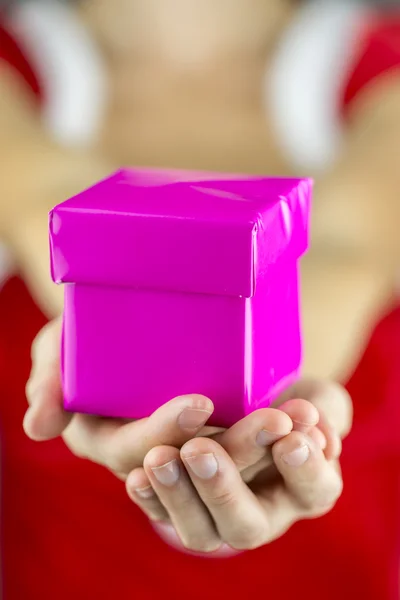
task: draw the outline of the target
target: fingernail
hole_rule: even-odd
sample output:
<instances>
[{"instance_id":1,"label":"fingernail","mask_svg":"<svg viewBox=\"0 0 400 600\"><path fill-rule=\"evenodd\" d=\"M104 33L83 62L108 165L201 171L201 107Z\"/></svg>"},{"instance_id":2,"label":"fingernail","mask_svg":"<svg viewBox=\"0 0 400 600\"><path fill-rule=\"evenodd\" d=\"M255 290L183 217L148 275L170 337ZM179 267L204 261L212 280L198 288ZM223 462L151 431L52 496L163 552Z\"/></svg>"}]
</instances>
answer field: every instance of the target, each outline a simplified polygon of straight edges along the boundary
<instances>
[{"instance_id":1,"label":"fingernail","mask_svg":"<svg viewBox=\"0 0 400 600\"><path fill-rule=\"evenodd\" d=\"M178 418L178 422L180 427L185 430L197 430L206 423L209 418L211 414L210 412L205 410L199 409L185 408L181 413Z\"/></svg>"},{"instance_id":2,"label":"fingernail","mask_svg":"<svg viewBox=\"0 0 400 600\"><path fill-rule=\"evenodd\" d=\"M148 499L154 496L155 494L154 490L153 490L152 486L146 486L148 487L134 489L136 490L133 491L140 497L144 499Z\"/></svg>"},{"instance_id":3,"label":"fingernail","mask_svg":"<svg viewBox=\"0 0 400 600\"><path fill-rule=\"evenodd\" d=\"M261 430L258 434L256 438L256 444L262 447L268 446L275 442L281 437L266 430Z\"/></svg>"},{"instance_id":4,"label":"fingernail","mask_svg":"<svg viewBox=\"0 0 400 600\"><path fill-rule=\"evenodd\" d=\"M210 454L201 454L194 456L190 457L186 457L185 460L195 475L201 479L210 479L215 476L218 470L218 464L216 458L211 452Z\"/></svg>"},{"instance_id":5,"label":"fingernail","mask_svg":"<svg viewBox=\"0 0 400 600\"><path fill-rule=\"evenodd\" d=\"M289 453L282 455L282 460L288 465L292 467L299 467L303 465L308 459L310 454L310 450L308 445L304 444L303 446L297 448Z\"/></svg>"},{"instance_id":6,"label":"fingernail","mask_svg":"<svg viewBox=\"0 0 400 600\"><path fill-rule=\"evenodd\" d=\"M154 474L156 478L161 484L169 487L174 485L178 481L180 473L179 465L175 459L163 465L158 467L154 467L151 469Z\"/></svg>"}]
</instances>

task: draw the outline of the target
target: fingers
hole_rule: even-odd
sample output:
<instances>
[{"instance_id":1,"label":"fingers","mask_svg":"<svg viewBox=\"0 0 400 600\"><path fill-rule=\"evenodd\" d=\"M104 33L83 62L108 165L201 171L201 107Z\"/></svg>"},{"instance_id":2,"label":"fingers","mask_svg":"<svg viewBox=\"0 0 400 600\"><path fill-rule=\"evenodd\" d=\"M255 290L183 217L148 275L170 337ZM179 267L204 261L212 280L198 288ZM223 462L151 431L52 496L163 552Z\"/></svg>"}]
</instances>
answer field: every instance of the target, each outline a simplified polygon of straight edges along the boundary
<instances>
[{"instance_id":1,"label":"fingers","mask_svg":"<svg viewBox=\"0 0 400 600\"><path fill-rule=\"evenodd\" d=\"M210 417L214 408L212 402L203 396L194 395L177 398L162 406L149 417L132 423L124 424L112 419L103 419L81 415L76 415L64 435L66 441L74 453L104 465L112 471L126 476L132 470L141 466L146 455L153 447L167 445L179 448L189 439L196 435Z\"/></svg>"},{"instance_id":2,"label":"fingers","mask_svg":"<svg viewBox=\"0 0 400 600\"><path fill-rule=\"evenodd\" d=\"M175 449L167 447L153 449L145 459L146 469L138 469L131 473L127 479L126 484L128 495L155 523L157 531L166 542L180 550L186 550L197 553L212 552L213 557L231 556L240 551L258 547L275 539L284 533L303 513L281 485L261 505L237 475L237 470L221 448L217 448L215 442L206 439L198 440L189 449L189 460L183 461ZM219 462L219 473L210 478L206 462L210 455L214 455ZM201 470L185 467L184 462L188 463L195 456L201 456ZM204 468L207 473L207 479L203 478ZM206 517L212 513L213 521ZM194 485L189 481L188 473ZM169 515L172 522L168 522Z\"/></svg>"},{"instance_id":3,"label":"fingers","mask_svg":"<svg viewBox=\"0 0 400 600\"><path fill-rule=\"evenodd\" d=\"M179 450L166 446L155 448L145 457L144 469L151 484L161 503L165 508L175 529L185 548L200 552L215 552L221 545L221 541L210 515L195 490L181 460Z\"/></svg>"},{"instance_id":4,"label":"fingers","mask_svg":"<svg viewBox=\"0 0 400 600\"><path fill-rule=\"evenodd\" d=\"M331 448L330 443L336 448L337 445L327 439L327 435L334 436L334 432L326 427L324 429L320 427L321 420L321 416L316 407L307 400L299 399L291 399L283 403L279 408L291 417L293 424L293 431L298 431L306 434L323 450Z\"/></svg>"},{"instance_id":5,"label":"fingers","mask_svg":"<svg viewBox=\"0 0 400 600\"><path fill-rule=\"evenodd\" d=\"M293 429L305 433L307 433L318 424L320 416L318 410L309 401L301 399L291 399L280 405L279 409L289 416L293 423Z\"/></svg>"},{"instance_id":6,"label":"fingers","mask_svg":"<svg viewBox=\"0 0 400 600\"><path fill-rule=\"evenodd\" d=\"M331 460L336 458L340 455L341 449L341 439L347 435L351 427L352 421L352 404L350 396L344 388L335 382L312 380L301 380L288 390L281 397L276 404L282 409L289 403L293 402L292 398L303 397L318 410L319 416L318 429L310 430L299 427L294 423L294 429L309 434L316 442L318 437L322 440L320 433L323 434L325 441L324 447L326 459ZM295 422L297 417L289 412Z\"/></svg>"},{"instance_id":7,"label":"fingers","mask_svg":"<svg viewBox=\"0 0 400 600\"><path fill-rule=\"evenodd\" d=\"M183 547L194 552L214 552L221 547L221 541L209 514L194 488L187 474L180 458L179 451L174 448L165 446L156 448L150 451L145 460L144 468L139 468L130 473L126 483L127 492L130 497L147 515L151 520L167 522L170 518L173 527Z\"/></svg>"},{"instance_id":8,"label":"fingers","mask_svg":"<svg viewBox=\"0 0 400 600\"><path fill-rule=\"evenodd\" d=\"M152 520L166 522L169 517L173 526L186 549L197 552L218 552L220 548L228 547L237 551L255 548L270 542L279 537L299 519L320 516L332 508L342 491L342 480L336 464L326 460L318 435L315 441L308 435L298 431L293 431L273 444L272 451L275 467L284 480L271 485L263 478L258 478L247 487L235 463L223 448L214 439L196 438L189 441L181 448L180 454L176 448L162 447L151 450L145 459L145 469L138 469L129 475L126 486L130 496ZM315 427L309 431L315 432Z\"/></svg>"},{"instance_id":9,"label":"fingers","mask_svg":"<svg viewBox=\"0 0 400 600\"><path fill-rule=\"evenodd\" d=\"M166 521L169 515L184 548L193 552L215 552L221 542L213 524L210 529L210 514L191 483L177 450L163 447L151 450L145 459L146 472L142 469L137 469L130 474L126 482L128 494L135 503L154 521ZM289 433L292 429L292 421L285 413L274 409L263 409L249 415L223 434L219 434L214 440L218 439L240 471L257 462L265 467L263 460L268 455L268 463L273 464L270 449L271 444ZM164 470L169 483L174 476L178 478L172 485L166 485L162 476ZM227 553L227 545L219 549L218 553ZM242 543L247 546L247 539ZM161 476L161 482L157 476Z\"/></svg>"},{"instance_id":10,"label":"fingers","mask_svg":"<svg viewBox=\"0 0 400 600\"><path fill-rule=\"evenodd\" d=\"M60 368L60 348L61 320L57 319L48 324L38 335L32 347L32 371L26 387L26 395L30 406L25 416L24 423L25 432L33 440L47 440L59 436L68 425L72 417L63 410Z\"/></svg>"},{"instance_id":11,"label":"fingers","mask_svg":"<svg viewBox=\"0 0 400 600\"><path fill-rule=\"evenodd\" d=\"M320 423L318 426L311 429L308 433L308 435L314 442L316 444L323 450L325 450L326 449L328 444L326 436L320 428ZM326 457L326 452L325 455Z\"/></svg>"},{"instance_id":12,"label":"fingers","mask_svg":"<svg viewBox=\"0 0 400 600\"><path fill-rule=\"evenodd\" d=\"M172 524L164 521L157 521L153 523L153 527L161 539L170 546L179 551L187 553L195 556L208 557L213 559L218 558L226 558L234 556L241 553L231 548L226 544L222 544L215 552L205 554L205 553L189 549L184 546Z\"/></svg>"},{"instance_id":13,"label":"fingers","mask_svg":"<svg viewBox=\"0 0 400 600\"><path fill-rule=\"evenodd\" d=\"M161 505L165 508L185 548L192 551L207 552L216 552L221 546L223 540L228 547L239 550L258 547L268 540L268 523L265 514L257 500L241 478L236 466L226 453L215 441L204 438L198 438L189 442L182 448L181 453L170 447L155 448L146 457L144 467L147 480L142 479L143 473L135 472L129 475L126 483L129 496L152 518L162 517ZM151 484L160 501L160 506L155 505L156 500L149 493L147 484ZM142 498L141 493L144 488L146 497Z\"/></svg>"},{"instance_id":14,"label":"fingers","mask_svg":"<svg viewBox=\"0 0 400 600\"><path fill-rule=\"evenodd\" d=\"M353 415L352 401L347 391L341 386L335 382L307 381L299 382L298 386L299 390L308 391L309 395L307 399L316 407L326 423L343 439L349 432L351 428Z\"/></svg>"},{"instance_id":15,"label":"fingers","mask_svg":"<svg viewBox=\"0 0 400 600\"><path fill-rule=\"evenodd\" d=\"M181 458L199 496L211 515L222 540L236 550L256 548L268 541L270 526L265 512L254 495L242 479L234 463L224 449L213 440L202 438L196 438L186 443L181 450Z\"/></svg>"},{"instance_id":16,"label":"fingers","mask_svg":"<svg viewBox=\"0 0 400 600\"><path fill-rule=\"evenodd\" d=\"M291 419L285 412L275 409L261 409L250 414L235 424L229 429L222 433L216 435L213 439L219 443L229 455L239 470L241 472L254 465L259 461L265 458L266 455L270 456L268 450L273 443L290 433L293 428L293 424ZM272 462L272 457L269 462Z\"/></svg>"},{"instance_id":17,"label":"fingers","mask_svg":"<svg viewBox=\"0 0 400 600\"><path fill-rule=\"evenodd\" d=\"M126 480L126 488L128 495L134 503L138 505L148 517L153 521L168 521L168 514L155 492L147 475L143 468L137 468L131 472Z\"/></svg>"},{"instance_id":18,"label":"fingers","mask_svg":"<svg viewBox=\"0 0 400 600\"><path fill-rule=\"evenodd\" d=\"M324 381L308 379L304 379L299 381L282 395L274 405L280 407L288 400L295 398L302 398L308 401L315 406L320 414L325 418L326 422L337 434L342 439L349 433L352 422L352 404L351 399L348 393L343 387L336 383L331 381Z\"/></svg>"},{"instance_id":19,"label":"fingers","mask_svg":"<svg viewBox=\"0 0 400 600\"><path fill-rule=\"evenodd\" d=\"M341 400L347 396L342 394L340 386L328 384L314 383L305 382L303 390L310 400L305 400L295 399L284 402L279 408L285 411L292 417L294 424L293 429L306 434L310 437L324 450L325 456L328 460L336 458L340 455L342 446L340 436L340 423L344 423L345 408L348 404ZM332 410L337 405L340 416L332 416ZM334 426L329 423L327 415L331 415L331 422L333 421L339 429L335 430ZM338 394L339 402L335 402L336 394L338 389ZM298 383L299 388L303 387Z\"/></svg>"},{"instance_id":20,"label":"fingers","mask_svg":"<svg viewBox=\"0 0 400 600\"><path fill-rule=\"evenodd\" d=\"M32 371L27 387L27 396L30 406L24 420L24 427L28 436L36 440L48 440L62 434L67 444L75 454L106 466L124 479L131 470L141 465L146 454L152 447L162 445L172 445L179 447L198 432L208 420L214 409L212 402L204 397L196 395L174 399L160 408L150 418L123 425L119 420L104 419L83 415L72 415L64 411L62 404L62 392L60 376L60 346L61 320L57 319L43 329L33 344L32 353Z\"/></svg>"},{"instance_id":21,"label":"fingers","mask_svg":"<svg viewBox=\"0 0 400 600\"><path fill-rule=\"evenodd\" d=\"M331 509L339 497L342 491L342 479L334 463L327 461L321 448L308 436L299 432L293 432L288 436L275 444L272 450L275 464L283 479L287 489L299 506L305 510L305 514L309 513L313 516L323 514Z\"/></svg>"},{"instance_id":22,"label":"fingers","mask_svg":"<svg viewBox=\"0 0 400 600\"><path fill-rule=\"evenodd\" d=\"M322 449L324 450L325 458L328 460L333 460L338 459L341 453L342 449L342 442L340 437L333 428L327 421L322 414L317 428L308 434L311 437L316 441L314 436L312 434L316 432L324 437L325 443Z\"/></svg>"},{"instance_id":23,"label":"fingers","mask_svg":"<svg viewBox=\"0 0 400 600\"><path fill-rule=\"evenodd\" d=\"M273 464L271 452L271 445L289 434L293 429L308 433L323 450L327 446L327 442L322 431L316 427L319 418L319 414L315 407L308 402L300 399L287 401L278 409L261 409L247 416L224 432L216 435L213 439L223 447L232 459L241 473L244 481L251 481L257 474Z\"/></svg>"}]
</instances>

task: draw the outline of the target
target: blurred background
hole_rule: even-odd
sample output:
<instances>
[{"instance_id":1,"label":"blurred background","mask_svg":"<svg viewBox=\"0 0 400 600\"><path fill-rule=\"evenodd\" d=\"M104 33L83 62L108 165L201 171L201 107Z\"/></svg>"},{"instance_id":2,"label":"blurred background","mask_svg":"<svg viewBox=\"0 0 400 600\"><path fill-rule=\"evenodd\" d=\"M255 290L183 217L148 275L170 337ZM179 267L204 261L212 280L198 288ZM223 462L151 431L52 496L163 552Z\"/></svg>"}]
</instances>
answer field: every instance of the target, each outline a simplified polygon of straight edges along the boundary
<instances>
[{"instance_id":1,"label":"blurred background","mask_svg":"<svg viewBox=\"0 0 400 600\"><path fill-rule=\"evenodd\" d=\"M285 599L296 594L308 599L353 598L380 600L399 598L399 463L397 427L400 362L400 320L397 308L400 206L400 6L396 0L0 0L0 236L2 240L0 308L0 413L3 446L2 483L3 576L4 599L41 599L135 597L157 598L249 596L264 589ZM62 292L50 283L47 235L47 211L54 205L123 165L169 167L284 176L312 176L315 180L311 249L302 267L305 374L336 379L352 390L356 419L343 457L346 491L336 510L322 521L297 527L275 545L236 561L237 570L223 561L199 565L192 557L179 556L162 543L126 498L119 482L103 470L71 455L60 440L42 446L25 439L21 425L26 403L24 389L30 366L30 346L38 330L62 311ZM282 565L287 565L291 581L282 583ZM199 589L188 582L190 577L203 582ZM156 578L150 565L163 564Z\"/></svg>"}]
</instances>

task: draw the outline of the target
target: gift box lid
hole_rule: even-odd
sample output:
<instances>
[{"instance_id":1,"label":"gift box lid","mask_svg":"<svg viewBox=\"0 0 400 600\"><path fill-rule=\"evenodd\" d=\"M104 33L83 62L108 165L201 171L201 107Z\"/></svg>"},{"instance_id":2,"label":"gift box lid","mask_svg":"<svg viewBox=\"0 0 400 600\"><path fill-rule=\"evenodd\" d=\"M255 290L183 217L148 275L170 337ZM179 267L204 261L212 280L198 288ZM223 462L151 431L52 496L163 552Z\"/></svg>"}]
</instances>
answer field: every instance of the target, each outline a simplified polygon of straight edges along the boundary
<instances>
[{"instance_id":1,"label":"gift box lid","mask_svg":"<svg viewBox=\"0 0 400 600\"><path fill-rule=\"evenodd\" d=\"M310 202L312 183L309 179L268 178L148 169L122 169L99 183L57 206L51 211L49 219L52 279L57 283L80 283L162 290L250 297L255 293L257 277L280 259L295 260L304 253L308 245Z\"/></svg>"}]
</instances>

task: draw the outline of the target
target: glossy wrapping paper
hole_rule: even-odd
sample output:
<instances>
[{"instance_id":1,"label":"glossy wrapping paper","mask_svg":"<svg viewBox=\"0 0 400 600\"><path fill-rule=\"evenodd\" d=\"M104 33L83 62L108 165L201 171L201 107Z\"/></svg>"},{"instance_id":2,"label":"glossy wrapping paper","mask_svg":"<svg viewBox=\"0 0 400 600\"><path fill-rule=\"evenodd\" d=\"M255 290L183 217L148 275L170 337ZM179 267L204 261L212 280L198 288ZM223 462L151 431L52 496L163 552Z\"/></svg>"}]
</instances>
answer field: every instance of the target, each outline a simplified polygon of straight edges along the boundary
<instances>
[{"instance_id":1,"label":"glossy wrapping paper","mask_svg":"<svg viewBox=\"0 0 400 600\"><path fill-rule=\"evenodd\" d=\"M299 311L299 259L308 246L311 181L307 179L279 179L144 169L124 169L54 208L50 214L51 271L54 282L66 284L62 346L62 371L65 407L69 411L124 418L142 418L175 396L196 393L210 397L216 405L212 423L228 426L257 408L268 406L280 391L298 376L301 363L301 337Z\"/></svg>"}]
</instances>

